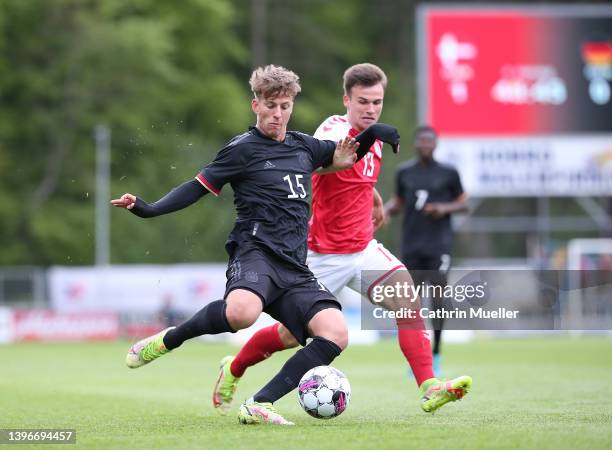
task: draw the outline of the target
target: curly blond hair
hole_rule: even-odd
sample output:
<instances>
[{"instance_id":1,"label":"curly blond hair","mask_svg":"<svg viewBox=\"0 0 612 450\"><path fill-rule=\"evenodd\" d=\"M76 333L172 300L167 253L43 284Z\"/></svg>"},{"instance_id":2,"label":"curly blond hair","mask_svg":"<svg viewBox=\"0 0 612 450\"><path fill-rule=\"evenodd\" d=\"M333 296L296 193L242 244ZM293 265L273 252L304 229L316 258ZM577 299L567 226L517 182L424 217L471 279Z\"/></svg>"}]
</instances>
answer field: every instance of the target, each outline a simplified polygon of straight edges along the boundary
<instances>
[{"instance_id":1,"label":"curly blond hair","mask_svg":"<svg viewBox=\"0 0 612 450\"><path fill-rule=\"evenodd\" d=\"M301 90L298 75L284 67L272 65L258 68L254 70L249 81L253 94L258 98L272 98L280 96L287 96L296 97Z\"/></svg>"}]
</instances>

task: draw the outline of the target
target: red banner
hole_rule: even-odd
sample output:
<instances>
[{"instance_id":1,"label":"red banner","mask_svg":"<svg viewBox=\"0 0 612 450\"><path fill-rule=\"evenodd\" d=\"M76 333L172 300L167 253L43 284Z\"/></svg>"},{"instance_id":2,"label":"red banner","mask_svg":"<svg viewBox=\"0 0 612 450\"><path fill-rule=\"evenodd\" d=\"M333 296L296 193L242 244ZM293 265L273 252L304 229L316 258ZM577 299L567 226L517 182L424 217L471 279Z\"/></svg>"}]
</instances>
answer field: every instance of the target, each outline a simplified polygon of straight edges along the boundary
<instances>
[{"instance_id":1,"label":"red banner","mask_svg":"<svg viewBox=\"0 0 612 450\"><path fill-rule=\"evenodd\" d=\"M13 314L13 329L15 341L71 341L94 340L115 340L119 335L119 320L116 313L108 312L64 313L47 310L16 310Z\"/></svg>"}]
</instances>

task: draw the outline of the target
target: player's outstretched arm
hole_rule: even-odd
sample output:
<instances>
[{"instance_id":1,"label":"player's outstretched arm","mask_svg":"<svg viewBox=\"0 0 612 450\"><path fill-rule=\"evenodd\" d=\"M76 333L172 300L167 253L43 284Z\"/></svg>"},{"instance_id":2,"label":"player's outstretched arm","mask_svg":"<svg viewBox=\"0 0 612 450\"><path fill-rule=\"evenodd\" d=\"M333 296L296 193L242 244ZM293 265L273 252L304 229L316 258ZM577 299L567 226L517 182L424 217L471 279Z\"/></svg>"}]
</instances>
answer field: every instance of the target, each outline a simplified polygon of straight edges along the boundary
<instances>
[{"instance_id":1,"label":"player's outstretched arm","mask_svg":"<svg viewBox=\"0 0 612 450\"><path fill-rule=\"evenodd\" d=\"M382 123L377 123L370 126L360 133L355 139L359 144L359 148L357 151L357 159L359 160L368 153L371 147L377 139L389 144L392 148L394 153L399 153L400 136L396 128L392 126Z\"/></svg>"},{"instance_id":2,"label":"player's outstretched arm","mask_svg":"<svg viewBox=\"0 0 612 450\"><path fill-rule=\"evenodd\" d=\"M195 179L186 182L175 188L159 200L150 204L132 194L127 193L116 199L111 200L111 204L114 206L127 209L137 216L144 218L148 218L170 213L187 207L199 200L203 196L209 192Z\"/></svg>"},{"instance_id":3,"label":"player's outstretched arm","mask_svg":"<svg viewBox=\"0 0 612 450\"><path fill-rule=\"evenodd\" d=\"M469 212L469 206L467 200L467 195L463 193L456 200L449 202L426 203L423 208L423 212L427 215L431 216L436 220L451 214L458 213Z\"/></svg>"}]
</instances>

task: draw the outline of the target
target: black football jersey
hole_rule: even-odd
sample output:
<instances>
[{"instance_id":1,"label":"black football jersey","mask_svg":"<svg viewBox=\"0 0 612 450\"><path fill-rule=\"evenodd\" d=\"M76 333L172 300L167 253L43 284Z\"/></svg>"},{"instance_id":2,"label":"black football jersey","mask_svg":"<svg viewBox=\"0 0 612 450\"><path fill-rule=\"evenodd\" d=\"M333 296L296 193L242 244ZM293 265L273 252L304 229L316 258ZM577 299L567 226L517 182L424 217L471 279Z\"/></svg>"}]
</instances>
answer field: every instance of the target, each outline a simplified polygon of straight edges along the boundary
<instances>
[{"instance_id":1,"label":"black football jersey","mask_svg":"<svg viewBox=\"0 0 612 450\"><path fill-rule=\"evenodd\" d=\"M302 133L289 131L282 143L265 136L254 126L249 131L232 139L217 155L213 162L204 167L196 178L216 196L227 182L232 186L237 217L235 225L227 240L226 249L230 254L235 246L254 244L264 247L285 260L306 270L307 241L311 184L311 173L318 168L332 164L336 143L317 139Z\"/></svg>"},{"instance_id":2,"label":"black football jersey","mask_svg":"<svg viewBox=\"0 0 612 450\"><path fill-rule=\"evenodd\" d=\"M427 165L421 163L417 160L411 160L403 164L398 170L396 177L396 194L403 200L404 208L404 215L402 233L402 254L404 258L411 256L430 256L435 257L445 254L450 254L452 243L452 231L450 214L438 220L424 214L423 209L426 203L449 202L455 201L464 191L456 168L434 161Z\"/></svg>"}]
</instances>

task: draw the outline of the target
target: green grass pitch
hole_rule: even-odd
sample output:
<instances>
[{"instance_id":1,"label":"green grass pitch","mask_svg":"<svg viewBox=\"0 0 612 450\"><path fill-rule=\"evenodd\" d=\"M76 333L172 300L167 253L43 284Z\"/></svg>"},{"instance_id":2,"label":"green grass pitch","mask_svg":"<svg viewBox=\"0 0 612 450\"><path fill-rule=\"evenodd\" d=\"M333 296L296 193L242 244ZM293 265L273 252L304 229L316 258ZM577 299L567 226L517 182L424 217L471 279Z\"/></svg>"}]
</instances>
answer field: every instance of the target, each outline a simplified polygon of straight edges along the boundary
<instances>
[{"instance_id":1,"label":"green grass pitch","mask_svg":"<svg viewBox=\"0 0 612 450\"><path fill-rule=\"evenodd\" d=\"M191 342L145 367L135 370L126 369L123 360L130 343L26 344L0 346L0 428L73 428L77 430L77 448L146 449L168 448L179 449L336 449L477 449L513 448L591 450L612 448L612 339L600 338L549 337L517 339L479 339L470 344L445 346L445 376L468 374L474 378L474 389L463 401L449 404L433 416L421 412L414 381L406 378L406 365L393 339L371 346L352 346L333 364L348 376L352 386L352 402L344 415L329 421L314 420L301 410L294 391L276 404L279 411L296 423L296 427L244 426L237 424L236 407L225 417L217 415L211 405L210 396L220 357L236 351L235 347L219 343ZM251 395L276 372L287 356L288 352L273 357L248 371L238 387L237 399L241 400Z\"/></svg>"}]
</instances>

